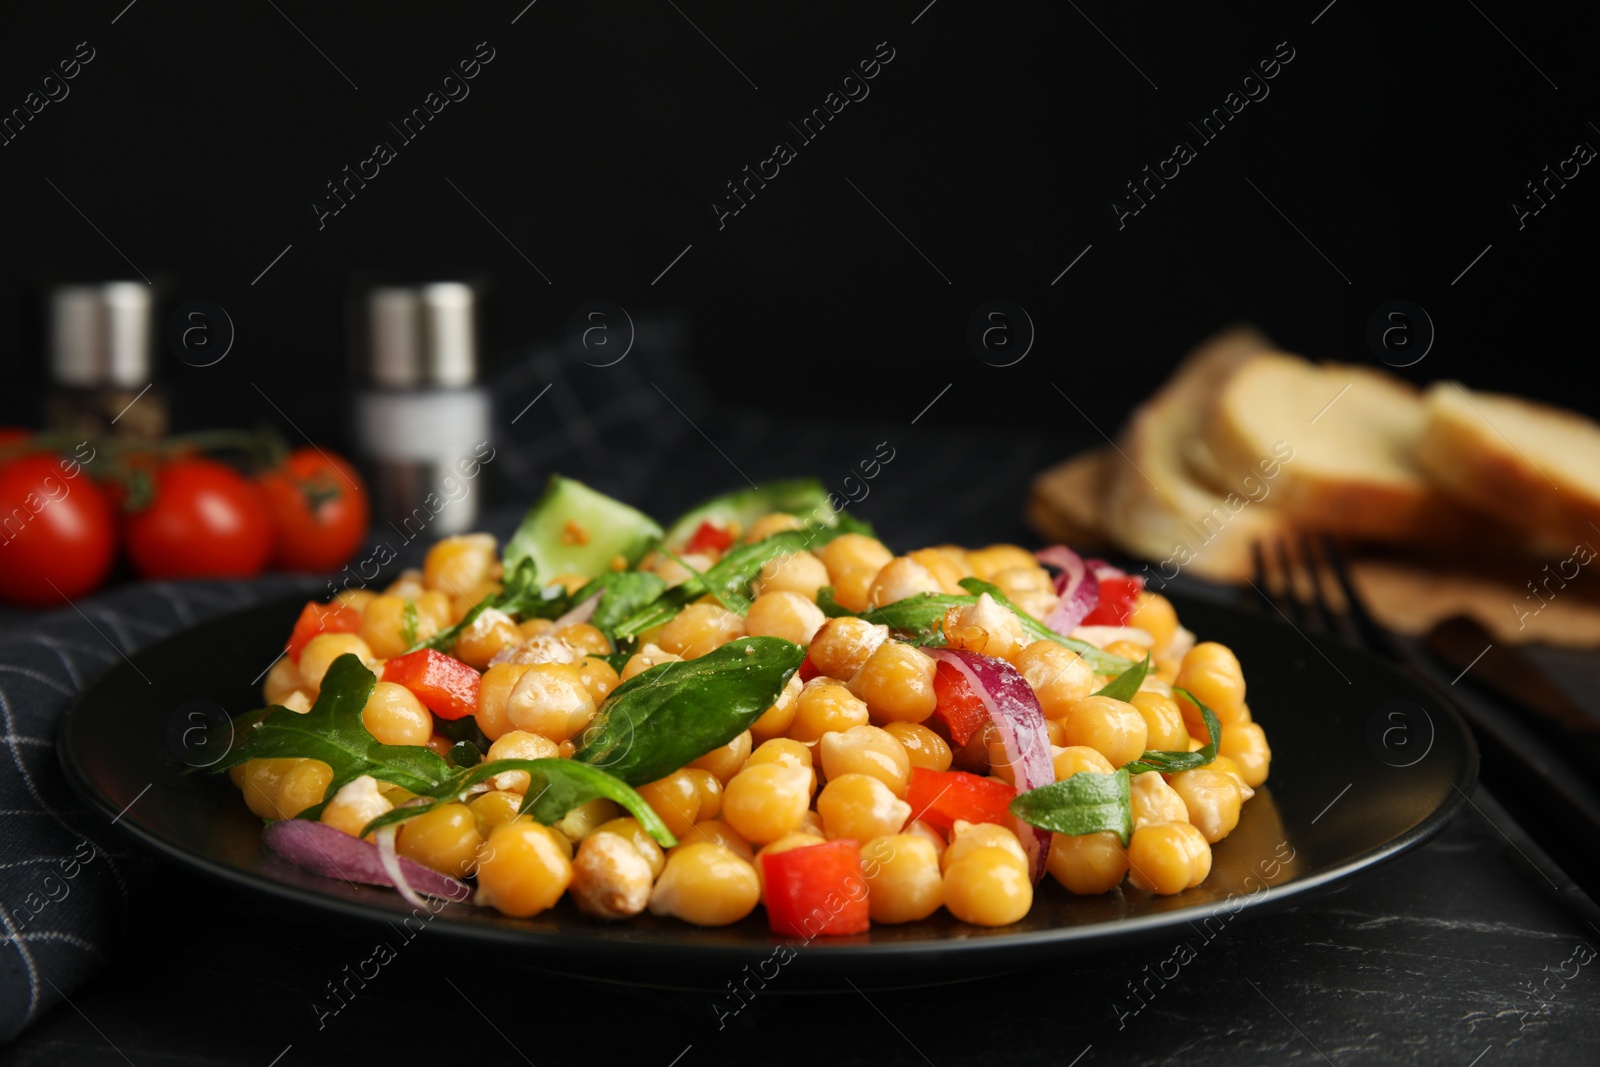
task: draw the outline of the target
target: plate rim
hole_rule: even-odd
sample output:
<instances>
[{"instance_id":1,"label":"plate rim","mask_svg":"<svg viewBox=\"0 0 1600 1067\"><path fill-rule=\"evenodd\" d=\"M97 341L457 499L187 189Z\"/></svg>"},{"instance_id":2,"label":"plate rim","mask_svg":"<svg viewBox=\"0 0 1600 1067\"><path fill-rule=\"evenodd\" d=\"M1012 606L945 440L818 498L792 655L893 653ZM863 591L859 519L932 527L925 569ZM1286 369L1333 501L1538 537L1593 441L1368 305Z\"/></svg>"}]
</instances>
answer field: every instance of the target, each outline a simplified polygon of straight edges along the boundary
<instances>
[{"instance_id":1,"label":"plate rim","mask_svg":"<svg viewBox=\"0 0 1600 1067\"><path fill-rule=\"evenodd\" d=\"M501 947L581 951L588 957L607 960L675 954L707 965L743 961L785 945L804 945L807 957L859 962L992 953L1036 954L1071 945L1084 949L1104 948L1117 942L1150 939L1165 930L1211 916L1226 908L1232 897L1131 918L1016 932L874 943L854 937L797 939L770 934L764 942L717 944L651 939L575 938L563 931L551 932L452 918L449 903L431 916L450 921L430 925L449 939ZM129 665L115 660L84 684L61 715L54 740L58 761L72 790L95 810L114 818L114 827L146 848L204 877L325 914L336 913L369 926L389 923L402 913L275 879L261 871L242 868L168 841L116 807L83 767L69 737L86 698L109 675ZM1454 821L1478 786L1481 759L1475 735L1454 702L1435 681L1403 664L1393 664L1362 648L1317 635L1383 670L1400 674L1432 695L1463 741L1463 761L1455 771L1452 795L1416 824L1395 837L1316 874L1251 892L1237 911L1278 907L1370 872L1425 844ZM202 627L222 625L234 617L299 600L301 593L270 598L173 631L133 653L136 657ZM1240 609L1181 590L1177 596L1224 612L1246 614Z\"/></svg>"}]
</instances>

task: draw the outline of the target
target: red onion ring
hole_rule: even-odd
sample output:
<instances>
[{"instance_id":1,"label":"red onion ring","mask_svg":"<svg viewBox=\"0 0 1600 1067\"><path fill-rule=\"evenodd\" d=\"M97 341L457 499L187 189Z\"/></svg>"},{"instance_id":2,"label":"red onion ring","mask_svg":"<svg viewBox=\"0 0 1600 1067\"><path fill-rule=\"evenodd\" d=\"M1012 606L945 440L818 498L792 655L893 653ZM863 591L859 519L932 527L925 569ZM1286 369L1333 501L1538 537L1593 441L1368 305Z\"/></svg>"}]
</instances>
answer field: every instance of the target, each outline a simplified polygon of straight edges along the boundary
<instances>
[{"instance_id":1,"label":"red onion ring","mask_svg":"<svg viewBox=\"0 0 1600 1067\"><path fill-rule=\"evenodd\" d=\"M554 620L552 630L558 630L569 625L587 622L594 613L605 591L602 589L594 593L565 613Z\"/></svg>"},{"instance_id":2,"label":"red onion ring","mask_svg":"<svg viewBox=\"0 0 1600 1067\"><path fill-rule=\"evenodd\" d=\"M399 882L407 887L401 891L414 906L422 904L418 893L459 902L469 901L472 891L466 883L424 867L392 852L392 835L390 854L396 874L391 874L379 847L325 824L304 819L284 819L271 823L263 833L263 842L274 852L295 865L320 875L345 881L400 888ZM394 830L393 824L383 829Z\"/></svg>"},{"instance_id":3,"label":"red onion ring","mask_svg":"<svg viewBox=\"0 0 1600 1067\"><path fill-rule=\"evenodd\" d=\"M1091 580L1090 565L1069 548L1058 544L1040 550L1034 554L1038 562L1056 567L1061 571L1055 579L1056 592L1059 598L1055 607L1043 621L1046 626L1057 633L1067 635L1093 611L1099 602L1099 580Z\"/></svg>"},{"instance_id":4,"label":"red onion ring","mask_svg":"<svg viewBox=\"0 0 1600 1067\"><path fill-rule=\"evenodd\" d=\"M1033 689L1016 669L1004 661L970 652L939 648L925 649L936 660L948 663L960 671L972 690L983 702L1003 744L1017 791L1021 793L1053 783L1055 775L1046 723ZM1038 882L1044 877L1051 838L1051 833L1013 819L1013 827L1028 857L1034 882Z\"/></svg>"}]
</instances>

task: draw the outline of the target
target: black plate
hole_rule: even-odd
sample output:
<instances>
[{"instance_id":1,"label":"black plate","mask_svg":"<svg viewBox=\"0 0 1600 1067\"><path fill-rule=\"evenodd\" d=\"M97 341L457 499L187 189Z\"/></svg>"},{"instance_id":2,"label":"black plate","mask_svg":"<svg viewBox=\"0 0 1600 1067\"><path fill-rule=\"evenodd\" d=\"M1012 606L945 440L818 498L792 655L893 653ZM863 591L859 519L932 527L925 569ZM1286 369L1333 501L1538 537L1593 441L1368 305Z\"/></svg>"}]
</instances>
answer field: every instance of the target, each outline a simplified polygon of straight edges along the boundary
<instances>
[{"instance_id":1,"label":"black plate","mask_svg":"<svg viewBox=\"0 0 1600 1067\"><path fill-rule=\"evenodd\" d=\"M1074 897L1047 878L1025 920L997 930L964 926L943 914L916 924L874 927L867 935L817 939L800 954L810 974L897 974L912 983L1009 968L1080 950L1100 949L1190 923L1213 937L1241 908L1284 902L1338 882L1417 846L1445 826L1475 786L1479 756L1468 729L1441 693L1366 654L1333 642L1312 643L1293 629L1188 597L1173 597L1185 626L1233 648L1244 665L1252 710L1274 749L1270 783L1247 803L1236 831L1215 847L1212 873L1203 885L1167 898L1124 889L1098 897ZM257 606L170 637L113 666L82 693L61 724L60 756L69 778L86 799L146 845L199 872L345 920L395 923L411 911L393 891L327 880L291 866L260 846L261 824L223 775L181 774L186 701L209 700L235 713L260 705L258 676L291 627L302 601L285 600ZM591 921L564 903L528 921L465 905L448 904L426 924L437 936L535 951L540 965L590 974L617 974L671 961L676 971L723 972L773 957L778 944L758 913L737 925L707 930L647 915L618 925Z\"/></svg>"}]
</instances>

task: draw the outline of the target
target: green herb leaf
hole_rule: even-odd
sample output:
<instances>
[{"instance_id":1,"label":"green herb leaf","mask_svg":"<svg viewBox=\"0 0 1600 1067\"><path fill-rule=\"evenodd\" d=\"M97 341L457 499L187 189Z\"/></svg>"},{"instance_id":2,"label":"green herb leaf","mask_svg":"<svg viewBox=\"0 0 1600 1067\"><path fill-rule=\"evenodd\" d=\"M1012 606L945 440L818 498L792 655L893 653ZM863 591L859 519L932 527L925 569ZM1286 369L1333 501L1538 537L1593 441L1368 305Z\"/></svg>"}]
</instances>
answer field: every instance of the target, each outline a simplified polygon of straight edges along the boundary
<instances>
[{"instance_id":1,"label":"green herb leaf","mask_svg":"<svg viewBox=\"0 0 1600 1067\"><path fill-rule=\"evenodd\" d=\"M538 821L547 825L557 822L575 807L599 797L614 800L638 820L641 826L664 847L671 847L678 842L653 809L629 786L603 770L567 759L552 758L544 759L502 759L462 769L434 787L418 794L423 802L413 801L373 819L363 828L361 837L388 824L401 823L447 803L464 800L470 788L505 771L527 771L532 781L518 810L530 814Z\"/></svg>"},{"instance_id":2,"label":"green herb leaf","mask_svg":"<svg viewBox=\"0 0 1600 1067\"><path fill-rule=\"evenodd\" d=\"M1195 769L1211 763L1216 757L1220 740L1221 726L1216 714L1188 690L1174 686L1174 692L1183 696L1199 709L1209 734L1209 743L1195 752L1157 751L1147 751L1138 759L1124 768L1135 774L1150 771L1173 773Z\"/></svg>"},{"instance_id":3,"label":"green herb leaf","mask_svg":"<svg viewBox=\"0 0 1600 1067\"><path fill-rule=\"evenodd\" d=\"M1143 661L1132 666L1097 691L1094 695L1103 695L1125 702L1130 700L1139 690L1151 667L1151 660L1148 653Z\"/></svg>"},{"instance_id":4,"label":"green herb leaf","mask_svg":"<svg viewBox=\"0 0 1600 1067\"><path fill-rule=\"evenodd\" d=\"M333 768L333 778L324 796L330 796L346 783L364 774L421 793L432 789L451 775L450 765L424 746L381 745L363 725L362 712L377 679L353 653L338 656L324 676L318 698L309 712L300 715L280 705L236 719L232 726L235 743L223 758L207 769L216 773L256 758L316 758Z\"/></svg>"},{"instance_id":5,"label":"green herb leaf","mask_svg":"<svg viewBox=\"0 0 1600 1067\"><path fill-rule=\"evenodd\" d=\"M588 622L611 637L621 622L658 598L666 589L665 581L653 573L636 571L623 571L604 574L587 584L574 595L574 603L581 603L587 596L600 591L605 592Z\"/></svg>"},{"instance_id":6,"label":"green herb leaf","mask_svg":"<svg viewBox=\"0 0 1600 1067\"><path fill-rule=\"evenodd\" d=\"M582 736L574 760L604 769L632 786L654 781L734 739L773 704L805 657L805 648L776 637L740 638L696 659L659 664L614 689Z\"/></svg>"},{"instance_id":7,"label":"green herb leaf","mask_svg":"<svg viewBox=\"0 0 1600 1067\"><path fill-rule=\"evenodd\" d=\"M1064 780L1020 794L1011 803L1010 810L1017 817L1030 825L1053 832L1074 836L1107 831L1116 833L1125 848L1133 831L1129 769L1123 768L1111 773L1079 772Z\"/></svg>"},{"instance_id":8,"label":"green herb leaf","mask_svg":"<svg viewBox=\"0 0 1600 1067\"><path fill-rule=\"evenodd\" d=\"M475 766L482 762L483 754L476 744L471 741L464 740L456 742L448 751L447 758L450 764L459 768L466 768Z\"/></svg>"},{"instance_id":9,"label":"green herb leaf","mask_svg":"<svg viewBox=\"0 0 1600 1067\"><path fill-rule=\"evenodd\" d=\"M975 578L961 579L959 584L973 594L987 593L997 602L1011 610L1021 620L1024 630L1038 639L1050 640L1079 653L1097 674L1120 673L1132 666L1132 661L1108 653L1086 642L1056 633L1013 603L998 587Z\"/></svg>"},{"instance_id":10,"label":"green herb leaf","mask_svg":"<svg viewBox=\"0 0 1600 1067\"><path fill-rule=\"evenodd\" d=\"M833 586L825 586L818 591L816 602L818 606L829 619L855 614L837 602L835 590Z\"/></svg>"},{"instance_id":11,"label":"green herb leaf","mask_svg":"<svg viewBox=\"0 0 1600 1067\"><path fill-rule=\"evenodd\" d=\"M703 522L708 521L724 527L736 522L746 530L758 519L770 513L790 514L818 525L831 525L837 514L830 500L830 495L817 479L805 478L770 482L758 488L741 490L714 497L690 509L673 522L662 539L662 543L679 551L690 540Z\"/></svg>"},{"instance_id":12,"label":"green herb leaf","mask_svg":"<svg viewBox=\"0 0 1600 1067\"><path fill-rule=\"evenodd\" d=\"M402 618L402 639L408 648L417 642L419 617L415 602L408 597L404 603Z\"/></svg>"}]
</instances>

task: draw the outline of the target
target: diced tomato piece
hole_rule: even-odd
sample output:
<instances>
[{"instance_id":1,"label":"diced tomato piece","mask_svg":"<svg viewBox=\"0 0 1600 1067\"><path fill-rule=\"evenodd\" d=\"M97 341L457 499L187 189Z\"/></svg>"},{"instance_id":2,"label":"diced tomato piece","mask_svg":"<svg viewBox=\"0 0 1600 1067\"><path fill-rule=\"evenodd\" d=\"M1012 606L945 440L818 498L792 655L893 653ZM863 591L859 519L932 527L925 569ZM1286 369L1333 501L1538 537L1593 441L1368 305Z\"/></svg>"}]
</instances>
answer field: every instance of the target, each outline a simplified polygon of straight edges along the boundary
<instances>
[{"instance_id":1,"label":"diced tomato piece","mask_svg":"<svg viewBox=\"0 0 1600 1067\"><path fill-rule=\"evenodd\" d=\"M685 547L685 553L721 553L733 544L734 537L730 530L716 525L709 521L703 521Z\"/></svg>"},{"instance_id":2,"label":"diced tomato piece","mask_svg":"<svg viewBox=\"0 0 1600 1067\"><path fill-rule=\"evenodd\" d=\"M957 819L973 823L1007 823L1010 818L1009 805L1017 794L1015 788L1002 782L961 771L939 771L913 767L906 799L912 807L912 819L922 819L947 835Z\"/></svg>"},{"instance_id":3,"label":"diced tomato piece","mask_svg":"<svg viewBox=\"0 0 1600 1067\"><path fill-rule=\"evenodd\" d=\"M477 670L460 660L433 649L423 649L386 661L382 680L397 683L406 687L431 711L442 719L453 720L472 714L476 710L481 677Z\"/></svg>"},{"instance_id":4,"label":"diced tomato piece","mask_svg":"<svg viewBox=\"0 0 1600 1067\"><path fill-rule=\"evenodd\" d=\"M782 936L808 939L821 935L845 935L866 932L870 926L870 911L866 880L861 867L859 845L854 839L837 839L829 842L762 856L763 896L771 931Z\"/></svg>"},{"instance_id":5,"label":"diced tomato piece","mask_svg":"<svg viewBox=\"0 0 1600 1067\"><path fill-rule=\"evenodd\" d=\"M1127 626L1134 607L1143 586L1143 578L1136 576L1103 577L1099 581L1099 602L1095 609L1082 621L1081 625Z\"/></svg>"},{"instance_id":6,"label":"diced tomato piece","mask_svg":"<svg viewBox=\"0 0 1600 1067\"><path fill-rule=\"evenodd\" d=\"M815 665L808 654L804 659L799 669L798 674L802 683L806 683L816 677L820 676L821 672Z\"/></svg>"},{"instance_id":7,"label":"diced tomato piece","mask_svg":"<svg viewBox=\"0 0 1600 1067\"><path fill-rule=\"evenodd\" d=\"M952 741L959 747L967 744L973 734L989 720L988 711L982 700L973 692L964 675L954 665L941 661L937 664L934 686L937 702L935 712L948 726Z\"/></svg>"},{"instance_id":8,"label":"diced tomato piece","mask_svg":"<svg viewBox=\"0 0 1600 1067\"><path fill-rule=\"evenodd\" d=\"M321 604L315 601L311 601L306 604L297 620L287 644L287 653L291 661L298 663L303 647L314 637L324 633L353 633L359 631L364 617L360 611L339 603Z\"/></svg>"}]
</instances>

